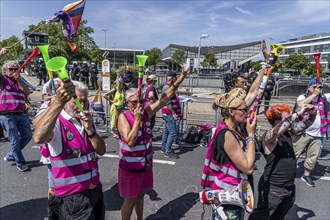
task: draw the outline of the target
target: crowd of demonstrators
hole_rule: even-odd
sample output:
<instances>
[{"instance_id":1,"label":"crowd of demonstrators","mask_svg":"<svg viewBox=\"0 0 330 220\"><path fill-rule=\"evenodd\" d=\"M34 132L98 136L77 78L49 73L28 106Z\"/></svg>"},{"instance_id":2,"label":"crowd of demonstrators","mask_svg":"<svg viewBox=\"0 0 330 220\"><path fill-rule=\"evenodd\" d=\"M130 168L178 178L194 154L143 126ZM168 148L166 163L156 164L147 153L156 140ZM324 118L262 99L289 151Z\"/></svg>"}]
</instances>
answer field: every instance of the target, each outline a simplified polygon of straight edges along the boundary
<instances>
[{"instance_id":1,"label":"crowd of demonstrators","mask_svg":"<svg viewBox=\"0 0 330 220\"><path fill-rule=\"evenodd\" d=\"M56 96L49 106L38 118L33 136L34 141L38 144L46 144L52 167L52 173L54 184L54 193L53 202L58 204L59 216L60 219L105 219L105 209L102 188L98 166L98 155L103 155L107 149L104 140L98 135L92 116L88 110L88 87L77 81L67 83L63 84L58 88ZM72 97L76 96L85 110L80 112Z\"/></svg>"},{"instance_id":2,"label":"crowd of demonstrators","mask_svg":"<svg viewBox=\"0 0 330 220\"><path fill-rule=\"evenodd\" d=\"M104 98L109 101L111 105L110 110L110 124L111 132L115 138L119 138L118 134L117 125L118 117L120 113L124 110L124 95L125 97L123 86L123 82L122 78L117 78L116 81L116 87L107 92L103 95Z\"/></svg>"},{"instance_id":3,"label":"crowd of demonstrators","mask_svg":"<svg viewBox=\"0 0 330 220\"><path fill-rule=\"evenodd\" d=\"M152 139L149 119L156 114L156 112L166 105L185 78L188 73L189 72L183 69L181 75L171 85L162 95L159 100L144 108L143 103L139 103L138 91L135 89L130 89L126 91L125 97L128 107L129 108L119 115L118 124L118 128L120 136L119 141L120 153L118 177L118 181L120 196L124 198L124 202L121 209L121 216L123 220L129 220L135 208L136 219L143 219L143 215L144 195L148 190L153 188L153 170L152 157L153 153L151 139Z\"/></svg>"},{"instance_id":4,"label":"crowd of demonstrators","mask_svg":"<svg viewBox=\"0 0 330 220\"><path fill-rule=\"evenodd\" d=\"M256 116L251 124L249 120L247 120L249 108L246 101L246 91L241 88L234 88L228 93L217 96L213 105L214 108L220 108L223 119L219 123L209 144L205 160L201 184L204 188L209 187L214 190L228 189L230 188L237 187L243 179L249 179L247 175L252 175L255 161L255 139L254 135L256 126ZM223 205L224 213L232 219L244 219L244 209L240 207L231 205ZM214 212L212 218L212 219L216 219L216 212ZM243 125L245 128L241 129ZM253 180L251 184L253 186ZM244 132L245 129L247 133Z\"/></svg>"},{"instance_id":5,"label":"crowd of demonstrators","mask_svg":"<svg viewBox=\"0 0 330 220\"><path fill-rule=\"evenodd\" d=\"M250 215L249 219L253 220L276 219L284 219L284 218L293 205L295 200L295 186L294 181L296 174L297 160L295 156L292 141L292 135L301 132L313 123L316 114L316 110L315 106L306 104L298 112L294 113L288 105L282 104L276 104L268 109L266 113L266 117L273 128L265 132L262 138L262 144L261 151L266 159L266 163L263 174L260 178L258 186L258 201L257 206ZM299 121L299 117L305 117L303 121Z\"/></svg>"},{"instance_id":6,"label":"crowd of demonstrators","mask_svg":"<svg viewBox=\"0 0 330 220\"><path fill-rule=\"evenodd\" d=\"M10 60L4 63L3 68L3 72L0 76L0 123L3 129L6 131L10 145L10 150L4 158L5 161L15 161L17 168L21 171L25 171L29 169L24 157L22 151L31 139L32 133L29 120L25 114L26 107L25 102L29 95L29 89L21 80L20 75L17 71L19 67L18 62Z\"/></svg>"},{"instance_id":7,"label":"crowd of demonstrators","mask_svg":"<svg viewBox=\"0 0 330 220\"><path fill-rule=\"evenodd\" d=\"M318 158L320 156L322 143L323 138L326 136L326 128L328 124L327 118L327 112L323 115L320 114L320 109L327 110L325 104L326 103L330 102L330 93L324 94L322 92L322 85L317 83L316 79L311 79L308 85L308 93L300 95L297 99L297 103L298 107L302 107L305 104L311 104L318 107L318 113L315 120L313 124L300 134L296 135L292 137L295 154L297 160L305 150L306 152L306 158L304 164L304 172L300 179L309 186L316 186L311 177L311 173L315 166Z\"/></svg>"},{"instance_id":8,"label":"crowd of demonstrators","mask_svg":"<svg viewBox=\"0 0 330 220\"><path fill-rule=\"evenodd\" d=\"M164 154L165 157L178 159L180 157L174 152L172 148L172 144L178 141L178 136L180 120L182 119L181 106L179 98L175 92L166 105L161 109L164 120L164 130L162 134L162 146L161 150ZM173 71L169 71L167 74L166 81L164 85L162 91L162 95L170 88L174 85L177 79L177 73Z\"/></svg>"}]
</instances>

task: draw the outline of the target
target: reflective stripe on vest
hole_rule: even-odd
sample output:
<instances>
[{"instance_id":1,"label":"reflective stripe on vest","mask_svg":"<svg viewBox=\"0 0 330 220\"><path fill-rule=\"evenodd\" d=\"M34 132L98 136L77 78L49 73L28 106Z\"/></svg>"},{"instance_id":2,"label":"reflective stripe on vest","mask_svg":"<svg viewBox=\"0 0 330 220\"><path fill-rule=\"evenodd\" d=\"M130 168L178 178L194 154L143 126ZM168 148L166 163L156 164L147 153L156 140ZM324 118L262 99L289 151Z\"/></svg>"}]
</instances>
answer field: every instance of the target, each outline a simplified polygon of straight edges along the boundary
<instances>
[{"instance_id":1,"label":"reflective stripe on vest","mask_svg":"<svg viewBox=\"0 0 330 220\"><path fill-rule=\"evenodd\" d=\"M67 178L54 178L54 184L58 186L66 186L66 185L78 183L83 182L89 180L94 177L98 175L98 170L96 169L91 172L86 173L81 175L69 177Z\"/></svg>"},{"instance_id":2,"label":"reflective stripe on vest","mask_svg":"<svg viewBox=\"0 0 330 220\"><path fill-rule=\"evenodd\" d=\"M123 150L132 152L145 150L148 149L149 149L150 145L150 143L145 144L141 145L137 145L133 147L130 147L123 142L119 142L119 145L120 149L124 149Z\"/></svg>"},{"instance_id":3,"label":"reflective stripe on vest","mask_svg":"<svg viewBox=\"0 0 330 220\"><path fill-rule=\"evenodd\" d=\"M87 155L82 156L77 158L73 158L64 160L55 160L57 161L52 160L51 163L52 167L57 168L67 167L76 165L85 163L89 161L94 160L98 157L96 152L95 151Z\"/></svg>"},{"instance_id":4,"label":"reflective stripe on vest","mask_svg":"<svg viewBox=\"0 0 330 220\"><path fill-rule=\"evenodd\" d=\"M220 188L227 189L234 188L238 185L233 185L225 183L218 179L214 176L208 176L206 180L206 174L203 174L202 177L203 180L212 182L214 183Z\"/></svg>"},{"instance_id":5,"label":"reflective stripe on vest","mask_svg":"<svg viewBox=\"0 0 330 220\"><path fill-rule=\"evenodd\" d=\"M210 163L209 167L213 170L216 171L221 171L233 177L234 178L241 178L241 176L240 172L238 172L228 167L223 166L219 166L211 162L206 158L204 164L206 167Z\"/></svg>"},{"instance_id":6,"label":"reflective stripe on vest","mask_svg":"<svg viewBox=\"0 0 330 220\"><path fill-rule=\"evenodd\" d=\"M25 104L25 101L21 100L0 100L0 104L10 104L14 103Z\"/></svg>"},{"instance_id":7,"label":"reflective stripe on vest","mask_svg":"<svg viewBox=\"0 0 330 220\"><path fill-rule=\"evenodd\" d=\"M21 93L15 92L2 92L2 95L6 96L9 95L15 95L20 96L25 98L25 95Z\"/></svg>"},{"instance_id":8,"label":"reflective stripe on vest","mask_svg":"<svg viewBox=\"0 0 330 220\"><path fill-rule=\"evenodd\" d=\"M146 158L144 157L137 157L123 156L123 155L120 151L119 154L119 158L124 161L130 163L135 163L144 162L142 163L146 162L146 159L147 158L147 160L150 160L152 158L153 154L153 153L148 154L146 157Z\"/></svg>"}]
</instances>

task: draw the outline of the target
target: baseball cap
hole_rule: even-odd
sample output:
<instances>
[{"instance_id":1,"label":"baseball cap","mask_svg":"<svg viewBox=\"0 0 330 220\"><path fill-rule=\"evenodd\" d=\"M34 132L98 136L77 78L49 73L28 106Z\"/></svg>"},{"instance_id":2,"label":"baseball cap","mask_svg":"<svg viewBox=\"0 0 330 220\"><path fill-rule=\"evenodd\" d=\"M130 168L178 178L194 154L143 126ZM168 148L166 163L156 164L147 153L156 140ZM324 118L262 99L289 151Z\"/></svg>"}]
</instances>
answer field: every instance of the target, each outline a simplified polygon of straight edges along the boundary
<instances>
[{"instance_id":1,"label":"baseball cap","mask_svg":"<svg viewBox=\"0 0 330 220\"><path fill-rule=\"evenodd\" d=\"M168 73L167 71L167 76L173 77L177 77L177 73L173 71L169 71Z\"/></svg>"},{"instance_id":2,"label":"baseball cap","mask_svg":"<svg viewBox=\"0 0 330 220\"><path fill-rule=\"evenodd\" d=\"M314 78L310 80L308 86L316 86L318 84L315 78Z\"/></svg>"}]
</instances>

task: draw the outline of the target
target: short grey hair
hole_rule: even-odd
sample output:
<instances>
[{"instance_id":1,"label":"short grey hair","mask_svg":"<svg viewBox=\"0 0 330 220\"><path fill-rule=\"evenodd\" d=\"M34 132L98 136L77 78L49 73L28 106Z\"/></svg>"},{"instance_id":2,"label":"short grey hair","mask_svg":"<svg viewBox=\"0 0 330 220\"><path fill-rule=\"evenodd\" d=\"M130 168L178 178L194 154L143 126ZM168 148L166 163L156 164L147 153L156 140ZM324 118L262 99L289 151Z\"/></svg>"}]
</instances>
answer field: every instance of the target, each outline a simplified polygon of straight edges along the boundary
<instances>
[{"instance_id":1,"label":"short grey hair","mask_svg":"<svg viewBox=\"0 0 330 220\"><path fill-rule=\"evenodd\" d=\"M84 92L87 96L89 91L87 86L81 82L77 81L72 81L72 82L74 85L75 86L75 90L77 90L81 92Z\"/></svg>"},{"instance_id":2,"label":"short grey hair","mask_svg":"<svg viewBox=\"0 0 330 220\"><path fill-rule=\"evenodd\" d=\"M133 96L138 95L138 90L135 88L132 88L128 89L125 93L125 100L130 100Z\"/></svg>"},{"instance_id":3,"label":"short grey hair","mask_svg":"<svg viewBox=\"0 0 330 220\"><path fill-rule=\"evenodd\" d=\"M2 71L3 69L3 73L4 71L12 66L16 66L14 67L19 68L19 63L15 60L8 60L3 64Z\"/></svg>"},{"instance_id":4,"label":"short grey hair","mask_svg":"<svg viewBox=\"0 0 330 220\"><path fill-rule=\"evenodd\" d=\"M57 82L60 86L62 83L61 79L57 77L58 78L54 78L53 80L54 82L54 86ZM49 83L48 91L49 90L50 92L53 88L52 87L52 83Z\"/></svg>"}]
</instances>

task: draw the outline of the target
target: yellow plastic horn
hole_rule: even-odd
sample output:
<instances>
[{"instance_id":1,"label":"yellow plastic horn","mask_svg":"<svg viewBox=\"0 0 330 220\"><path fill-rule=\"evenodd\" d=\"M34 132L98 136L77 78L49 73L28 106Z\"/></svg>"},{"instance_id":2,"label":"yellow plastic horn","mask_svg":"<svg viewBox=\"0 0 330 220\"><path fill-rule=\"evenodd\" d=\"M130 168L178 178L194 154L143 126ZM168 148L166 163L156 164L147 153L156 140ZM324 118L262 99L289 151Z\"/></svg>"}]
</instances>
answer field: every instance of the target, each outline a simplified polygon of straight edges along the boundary
<instances>
[{"instance_id":1,"label":"yellow plastic horn","mask_svg":"<svg viewBox=\"0 0 330 220\"><path fill-rule=\"evenodd\" d=\"M57 71L59 75L59 78L65 83L69 82L71 81L65 67L66 67L67 61L68 60L64 57L60 56L50 59L46 64L46 68L51 71ZM80 111L81 112L83 112L84 111L82 107L80 102L76 96L74 96L74 100Z\"/></svg>"},{"instance_id":2,"label":"yellow plastic horn","mask_svg":"<svg viewBox=\"0 0 330 220\"><path fill-rule=\"evenodd\" d=\"M49 46L48 44L46 45L40 45L36 47L41 51L45 64L46 63L49 61ZM54 82L53 78L54 79L52 71L48 70L48 75L52 85L54 92L54 94L56 94L56 90Z\"/></svg>"}]
</instances>

